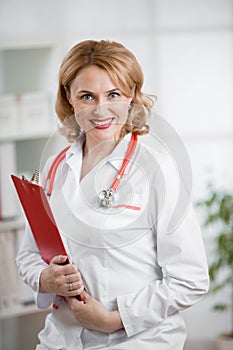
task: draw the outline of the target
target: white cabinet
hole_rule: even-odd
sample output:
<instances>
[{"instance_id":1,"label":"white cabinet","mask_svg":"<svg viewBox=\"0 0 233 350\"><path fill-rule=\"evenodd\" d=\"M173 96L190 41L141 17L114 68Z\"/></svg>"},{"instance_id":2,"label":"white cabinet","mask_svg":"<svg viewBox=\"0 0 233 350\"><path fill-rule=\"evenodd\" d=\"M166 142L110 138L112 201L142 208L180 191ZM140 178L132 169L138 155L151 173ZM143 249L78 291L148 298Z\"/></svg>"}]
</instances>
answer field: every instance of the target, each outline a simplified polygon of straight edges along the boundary
<instances>
[{"instance_id":1,"label":"white cabinet","mask_svg":"<svg viewBox=\"0 0 233 350\"><path fill-rule=\"evenodd\" d=\"M54 97L56 93L58 64L60 60L59 53L60 49L56 44L42 43L31 46L29 43L21 46L15 45L0 47L0 146L3 150L4 161L0 162L1 167L0 180L0 193L1 195L1 182L9 186L10 181L7 164L7 159L15 158L15 166L12 166L11 171L20 174L24 172L32 174L37 167L41 164L41 155L55 125ZM8 218L1 215L1 207L6 207L8 198L0 198L0 220ZM13 143L9 149L14 149L15 155L9 154L5 154L6 144Z\"/></svg>"},{"instance_id":2,"label":"white cabinet","mask_svg":"<svg viewBox=\"0 0 233 350\"><path fill-rule=\"evenodd\" d=\"M5 145L11 143L15 151L15 172L19 175L25 173L31 175L36 168L40 167L45 159L44 151L49 152L53 131L56 127L56 117L54 109L54 98L56 93L58 69L63 54L61 48L53 44L41 44L36 46L28 44L20 46L0 47L0 147L4 148ZM18 245L19 237L22 238L24 227L24 219L19 219L16 212L15 217L5 217L0 223L0 248L4 257L4 272L2 267L1 271L0 306L0 350L4 343L4 337L10 337L1 330L6 330L6 325L9 320L16 321L23 317L25 323L34 314L41 315L40 322L40 328L47 311L39 311L34 304L26 304L31 300L29 292L27 300L23 300L26 294L22 283L19 278L15 263L15 255ZM14 190L6 165L7 155L5 155L4 160L1 164L1 177L5 176L4 185L9 186ZM2 199L0 195L0 204L9 205L7 195ZM18 213L22 213L15 191L15 198L18 203ZM9 287L9 294L3 287ZM11 295L10 290L14 290Z\"/></svg>"},{"instance_id":3,"label":"white cabinet","mask_svg":"<svg viewBox=\"0 0 233 350\"><path fill-rule=\"evenodd\" d=\"M32 291L21 281L17 273L14 258L17 245L17 239L23 234L24 226L24 219L17 219L19 220L8 221L0 223L0 243L1 247L0 264L0 290L1 294L0 319L0 350L22 349L29 350L34 348L38 341L37 334L43 326L45 316L51 310L40 310L32 303L33 297ZM28 327L30 327L30 336L28 339Z\"/></svg>"},{"instance_id":4,"label":"white cabinet","mask_svg":"<svg viewBox=\"0 0 233 350\"><path fill-rule=\"evenodd\" d=\"M55 116L54 107L53 109L58 66L56 63L59 50L57 46L47 44L43 45L18 47L0 47L0 137L1 141L11 138L15 139L19 139L31 137L41 137L48 136L51 130Z\"/></svg>"}]
</instances>

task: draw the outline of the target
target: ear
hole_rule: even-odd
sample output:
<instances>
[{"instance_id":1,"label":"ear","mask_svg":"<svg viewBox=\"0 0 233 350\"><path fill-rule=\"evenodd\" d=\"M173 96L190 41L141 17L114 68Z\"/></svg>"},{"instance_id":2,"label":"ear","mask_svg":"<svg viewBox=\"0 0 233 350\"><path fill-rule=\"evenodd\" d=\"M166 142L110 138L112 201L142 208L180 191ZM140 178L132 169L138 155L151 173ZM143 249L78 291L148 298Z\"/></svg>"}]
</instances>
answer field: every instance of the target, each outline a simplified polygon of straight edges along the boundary
<instances>
[{"instance_id":1,"label":"ear","mask_svg":"<svg viewBox=\"0 0 233 350\"><path fill-rule=\"evenodd\" d=\"M69 88L68 88L65 86L64 88L66 95L68 101L73 108L72 102L71 95Z\"/></svg>"},{"instance_id":2,"label":"ear","mask_svg":"<svg viewBox=\"0 0 233 350\"><path fill-rule=\"evenodd\" d=\"M133 97L129 99L128 109L129 113L132 108L133 106L132 99L133 101Z\"/></svg>"},{"instance_id":3,"label":"ear","mask_svg":"<svg viewBox=\"0 0 233 350\"><path fill-rule=\"evenodd\" d=\"M131 109L133 97L129 97L127 102L129 107L129 109Z\"/></svg>"}]
</instances>

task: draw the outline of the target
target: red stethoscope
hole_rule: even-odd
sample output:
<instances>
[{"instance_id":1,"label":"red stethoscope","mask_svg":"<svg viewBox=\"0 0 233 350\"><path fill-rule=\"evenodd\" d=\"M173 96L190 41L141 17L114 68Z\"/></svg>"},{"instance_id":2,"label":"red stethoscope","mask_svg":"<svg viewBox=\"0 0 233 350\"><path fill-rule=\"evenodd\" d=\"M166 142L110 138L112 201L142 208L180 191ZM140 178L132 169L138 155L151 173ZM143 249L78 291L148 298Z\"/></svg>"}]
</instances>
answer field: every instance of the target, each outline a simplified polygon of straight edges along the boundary
<instances>
[{"instance_id":1,"label":"red stethoscope","mask_svg":"<svg viewBox=\"0 0 233 350\"><path fill-rule=\"evenodd\" d=\"M115 195L120 183L122 177L134 153L138 139L137 135L132 133L131 136L130 142L120 169L119 170L113 182L110 187L105 190L100 191L97 198L100 207L108 208L111 207L115 200ZM60 163L65 159L67 150L71 147L69 146L61 151L56 157L52 163L45 180L45 184L44 189L46 192L48 197L50 197L52 193L53 187L54 182L57 169Z\"/></svg>"}]
</instances>

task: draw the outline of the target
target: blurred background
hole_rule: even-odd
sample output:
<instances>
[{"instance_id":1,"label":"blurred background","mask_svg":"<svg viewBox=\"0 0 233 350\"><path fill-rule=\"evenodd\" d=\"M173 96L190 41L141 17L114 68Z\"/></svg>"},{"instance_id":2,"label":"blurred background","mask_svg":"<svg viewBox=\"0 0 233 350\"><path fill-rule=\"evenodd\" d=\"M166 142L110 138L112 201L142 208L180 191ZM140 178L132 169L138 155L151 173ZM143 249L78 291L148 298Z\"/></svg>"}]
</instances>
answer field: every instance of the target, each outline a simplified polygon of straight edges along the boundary
<instances>
[{"instance_id":1,"label":"blurred background","mask_svg":"<svg viewBox=\"0 0 233 350\"><path fill-rule=\"evenodd\" d=\"M187 149L191 161L193 173L193 202L206 198L207 192L206 187L211 181L216 189L232 192L233 108L233 0L118 0L114 2L107 0L39 0L0 0L0 174L3 180L6 172L32 173L39 163L44 161L49 153L63 146L64 140L56 134L56 116L54 110L54 99L57 87L57 76L60 63L65 54L74 44L86 39L107 39L121 42L134 53L140 63L145 75L144 92L151 93L158 97L154 110L174 127ZM1 333L1 350L28 350L33 348L38 330L42 328L46 312L37 312L30 302L31 295L22 285L15 287L13 277L8 286L8 293L0 288L2 305L0 309ZM199 303L183 313L187 325L188 335L185 350L215 350L216 338L220 333L231 331L231 311L217 313L212 311L212 306L215 301L229 299L229 289L225 288L217 295L208 295ZM1 207L0 238L1 250L6 252L3 260L8 261L7 266L14 264L14 254L13 250L23 233L23 225L21 220L15 219L15 208L12 188L7 193L7 187L2 179L1 189ZM214 257L213 248L215 233L211 230L203 227L203 235L209 263ZM5 281L6 271L0 268L2 287ZM15 290L9 302L9 287L10 283ZM23 307L19 308L18 304L23 302ZM23 296L19 297L19 288Z\"/></svg>"}]
</instances>

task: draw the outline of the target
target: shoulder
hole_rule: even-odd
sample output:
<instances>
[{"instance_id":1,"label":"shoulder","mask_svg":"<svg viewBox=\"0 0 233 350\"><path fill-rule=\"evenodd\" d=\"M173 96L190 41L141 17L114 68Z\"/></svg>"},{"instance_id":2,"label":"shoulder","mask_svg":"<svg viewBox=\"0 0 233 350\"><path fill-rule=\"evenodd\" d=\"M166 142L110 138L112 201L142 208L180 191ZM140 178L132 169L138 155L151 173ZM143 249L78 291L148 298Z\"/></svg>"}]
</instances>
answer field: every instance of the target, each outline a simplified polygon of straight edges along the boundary
<instances>
[{"instance_id":1,"label":"shoulder","mask_svg":"<svg viewBox=\"0 0 233 350\"><path fill-rule=\"evenodd\" d=\"M144 170L154 174L161 172L168 175L172 173L173 177L177 172L177 168L175 159L171 151L164 145L150 135L146 135L139 138L138 160L140 164L144 167Z\"/></svg>"},{"instance_id":2,"label":"shoulder","mask_svg":"<svg viewBox=\"0 0 233 350\"><path fill-rule=\"evenodd\" d=\"M140 141L139 145L139 149L138 156L140 166L142 167L149 183L150 183L150 190L152 196L156 195L159 201L163 203L163 204L168 201L170 204L176 202L178 197L182 182L179 171L178 165L175 158L171 152L165 146L161 144L156 140L146 140L146 142Z\"/></svg>"},{"instance_id":3,"label":"shoulder","mask_svg":"<svg viewBox=\"0 0 233 350\"><path fill-rule=\"evenodd\" d=\"M41 183L43 184L49 172L51 172L53 168L60 165L66 158L70 148L70 146L66 146L55 153L49 157L45 163L44 167L42 168L41 175Z\"/></svg>"},{"instance_id":4,"label":"shoulder","mask_svg":"<svg viewBox=\"0 0 233 350\"><path fill-rule=\"evenodd\" d=\"M50 169L56 158L59 153L58 151L57 153L52 155L46 160L45 164L42 168L40 172L40 181L41 185L44 185L46 181L46 178L48 174Z\"/></svg>"}]
</instances>

